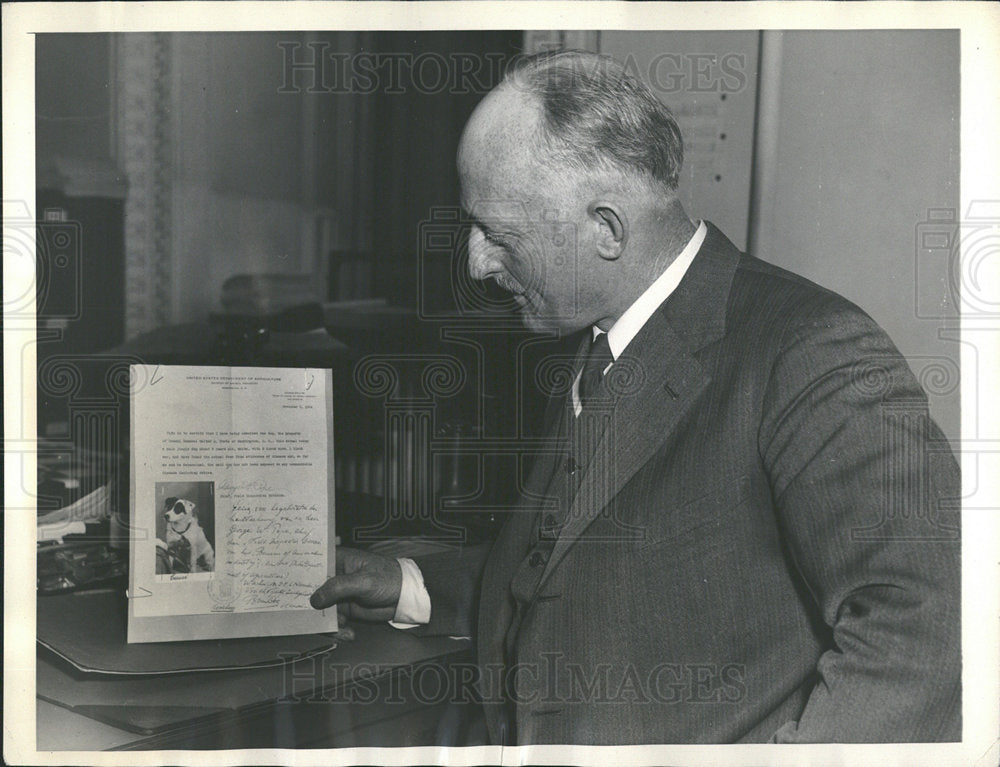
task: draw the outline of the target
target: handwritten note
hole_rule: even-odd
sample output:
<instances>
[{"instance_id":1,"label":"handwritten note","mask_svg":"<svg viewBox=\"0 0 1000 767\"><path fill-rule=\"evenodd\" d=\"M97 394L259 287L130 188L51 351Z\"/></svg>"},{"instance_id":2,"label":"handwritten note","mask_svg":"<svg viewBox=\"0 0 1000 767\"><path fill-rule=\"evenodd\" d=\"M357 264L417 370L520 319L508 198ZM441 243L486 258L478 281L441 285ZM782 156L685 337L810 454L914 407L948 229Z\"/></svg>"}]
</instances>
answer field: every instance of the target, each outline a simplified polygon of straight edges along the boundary
<instances>
[{"instance_id":1,"label":"handwritten note","mask_svg":"<svg viewBox=\"0 0 1000 767\"><path fill-rule=\"evenodd\" d=\"M129 642L285 634L336 630L336 611L314 611L308 598L333 570L332 383L329 371L218 367L134 366L132 370L132 524L129 623Z\"/></svg>"},{"instance_id":2,"label":"handwritten note","mask_svg":"<svg viewBox=\"0 0 1000 767\"><path fill-rule=\"evenodd\" d=\"M309 596L325 578L326 558L326 542L315 532L325 522L315 504L284 500L268 505L259 503L235 492L226 542L227 557L226 564L230 571L240 573L239 580L245 609L296 609L308 604Z\"/></svg>"}]
</instances>

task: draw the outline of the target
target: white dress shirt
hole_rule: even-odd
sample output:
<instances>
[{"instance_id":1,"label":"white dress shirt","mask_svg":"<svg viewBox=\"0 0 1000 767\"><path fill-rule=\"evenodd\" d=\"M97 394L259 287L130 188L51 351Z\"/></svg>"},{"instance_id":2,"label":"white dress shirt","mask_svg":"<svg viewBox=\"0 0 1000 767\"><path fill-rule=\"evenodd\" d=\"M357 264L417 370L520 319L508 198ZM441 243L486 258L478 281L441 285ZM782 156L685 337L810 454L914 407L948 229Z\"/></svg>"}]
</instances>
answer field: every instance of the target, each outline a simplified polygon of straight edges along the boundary
<instances>
[{"instance_id":1,"label":"white dress shirt","mask_svg":"<svg viewBox=\"0 0 1000 767\"><path fill-rule=\"evenodd\" d=\"M657 309L674 291L684 276L702 244L707 233L707 226L701 221L695 233L681 252L662 273L617 320L608 332L608 342L613 360L617 359ZM579 381L582 374L582 369L575 378L571 393L574 411L577 416L582 412L579 396ZM594 325L592 331L594 341L603 331ZM605 374L613 362L604 369Z\"/></svg>"},{"instance_id":2,"label":"white dress shirt","mask_svg":"<svg viewBox=\"0 0 1000 767\"><path fill-rule=\"evenodd\" d=\"M659 277L633 302L608 331L608 341L613 359L617 359L657 309L674 291L686 273L703 242L707 233L707 228L703 220L682 251ZM403 576L400 595L392 625L398 628L409 628L429 622L431 613L430 597L424 585L422 575L413 559L399 558ZM579 383L581 371L574 381L571 393L575 415L580 415ZM592 331L595 340L603 331L594 325ZM611 367L612 361L605 370Z\"/></svg>"}]
</instances>

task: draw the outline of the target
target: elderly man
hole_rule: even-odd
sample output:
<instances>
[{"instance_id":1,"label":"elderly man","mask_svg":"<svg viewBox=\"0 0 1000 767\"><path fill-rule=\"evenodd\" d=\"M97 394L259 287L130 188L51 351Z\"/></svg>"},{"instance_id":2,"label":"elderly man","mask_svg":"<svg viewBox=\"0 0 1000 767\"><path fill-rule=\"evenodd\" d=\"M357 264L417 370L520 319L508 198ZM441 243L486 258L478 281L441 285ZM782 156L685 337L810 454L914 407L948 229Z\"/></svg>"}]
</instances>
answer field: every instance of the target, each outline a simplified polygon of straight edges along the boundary
<instances>
[{"instance_id":1,"label":"elderly man","mask_svg":"<svg viewBox=\"0 0 1000 767\"><path fill-rule=\"evenodd\" d=\"M355 617L416 623L418 632L453 634L475 631L489 735L497 743L675 743L960 740L958 468L906 363L881 329L855 305L809 281L739 252L712 224L689 220L676 195L682 140L669 110L613 62L590 54L566 53L526 60L480 104L464 130L458 160L464 206L471 215L470 272L512 292L527 325L583 334L564 389L552 397L545 422L552 449L538 451L524 494L522 513L512 513L492 547L402 561L342 548L337 572L312 598L316 608L343 602ZM559 248L565 227L576 230L575 252Z\"/></svg>"}]
</instances>

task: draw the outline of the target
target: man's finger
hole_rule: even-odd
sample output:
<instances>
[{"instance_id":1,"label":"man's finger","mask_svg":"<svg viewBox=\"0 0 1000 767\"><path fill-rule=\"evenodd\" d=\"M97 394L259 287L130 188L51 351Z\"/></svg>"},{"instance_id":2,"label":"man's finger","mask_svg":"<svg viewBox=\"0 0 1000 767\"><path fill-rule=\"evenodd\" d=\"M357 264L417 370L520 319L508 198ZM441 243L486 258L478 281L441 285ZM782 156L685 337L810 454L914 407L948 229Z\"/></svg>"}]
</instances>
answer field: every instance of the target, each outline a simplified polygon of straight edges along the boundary
<instances>
[{"instance_id":1,"label":"man's finger","mask_svg":"<svg viewBox=\"0 0 1000 767\"><path fill-rule=\"evenodd\" d=\"M310 599L311 606L316 609L323 609L339 602L366 597L369 589L369 579L360 573L349 573L330 578L319 588L313 594Z\"/></svg>"}]
</instances>

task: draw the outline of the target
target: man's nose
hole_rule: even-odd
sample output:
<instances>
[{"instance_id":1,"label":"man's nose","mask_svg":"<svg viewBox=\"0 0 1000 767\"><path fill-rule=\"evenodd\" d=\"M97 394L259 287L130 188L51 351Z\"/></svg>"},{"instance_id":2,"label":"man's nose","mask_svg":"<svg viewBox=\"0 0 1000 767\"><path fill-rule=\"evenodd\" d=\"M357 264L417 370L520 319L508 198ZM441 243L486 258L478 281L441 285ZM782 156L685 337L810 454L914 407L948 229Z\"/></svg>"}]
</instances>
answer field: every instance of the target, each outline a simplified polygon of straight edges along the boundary
<instances>
[{"instance_id":1,"label":"man's nose","mask_svg":"<svg viewBox=\"0 0 1000 767\"><path fill-rule=\"evenodd\" d=\"M502 271L502 266L495 256L492 249L486 241L481 231L474 227L469 234L468 256L469 272L471 277L476 280L484 280Z\"/></svg>"}]
</instances>

